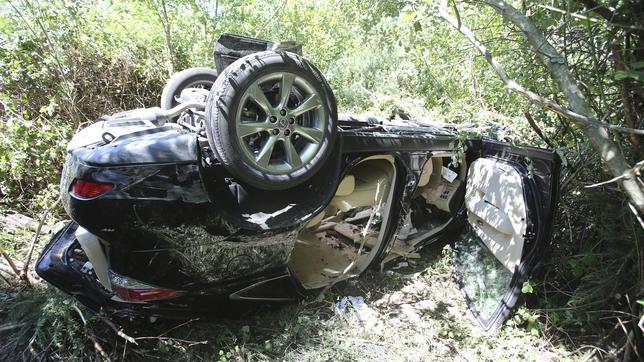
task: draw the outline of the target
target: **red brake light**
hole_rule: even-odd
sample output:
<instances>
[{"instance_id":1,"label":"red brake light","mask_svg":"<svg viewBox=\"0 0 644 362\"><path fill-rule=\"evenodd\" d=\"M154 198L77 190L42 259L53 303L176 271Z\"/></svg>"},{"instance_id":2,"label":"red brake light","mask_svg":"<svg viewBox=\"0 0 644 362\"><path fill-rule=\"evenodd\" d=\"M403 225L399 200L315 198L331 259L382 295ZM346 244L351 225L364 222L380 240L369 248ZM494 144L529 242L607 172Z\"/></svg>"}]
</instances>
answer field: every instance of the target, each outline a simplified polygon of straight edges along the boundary
<instances>
[{"instance_id":1,"label":"red brake light","mask_svg":"<svg viewBox=\"0 0 644 362\"><path fill-rule=\"evenodd\" d=\"M131 278L119 275L111 271L109 271L110 279L113 291L123 300L131 302L144 302L170 298L178 296L182 294L182 292L174 290L161 288L147 284Z\"/></svg>"},{"instance_id":2,"label":"red brake light","mask_svg":"<svg viewBox=\"0 0 644 362\"><path fill-rule=\"evenodd\" d=\"M76 179L73 182L70 188L70 193L74 196L79 198L88 199L94 198L99 196L105 193L113 188L113 184L107 183L95 182Z\"/></svg>"}]
</instances>

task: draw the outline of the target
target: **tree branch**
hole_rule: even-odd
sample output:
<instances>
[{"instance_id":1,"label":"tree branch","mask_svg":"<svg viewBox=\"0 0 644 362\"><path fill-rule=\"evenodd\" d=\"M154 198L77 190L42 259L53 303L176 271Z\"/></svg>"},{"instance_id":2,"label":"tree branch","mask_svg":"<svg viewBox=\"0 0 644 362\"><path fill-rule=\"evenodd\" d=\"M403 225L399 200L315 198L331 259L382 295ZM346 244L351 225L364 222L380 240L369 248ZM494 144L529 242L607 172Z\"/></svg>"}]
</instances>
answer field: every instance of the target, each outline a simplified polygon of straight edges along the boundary
<instances>
[{"instance_id":1,"label":"tree branch","mask_svg":"<svg viewBox=\"0 0 644 362\"><path fill-rule=\"evenodd\" d=\"M543 63L568 99L569 105L565 108L554 102L526 89L513 80L485 47L466 26L459 24L457 20L446 12L446 1L442 1L438 14L463 35L477 48L508 88L521 94L531 101L557 113L569 119L580 129L594 149L598 152L611 174L615 177L621 176L630 168L621 151L609 136L608 129L640 134L644 134L644 131L609 125L599 121L593 116L583 95L575 79L568 68L564 57L554 48L529 19L515 8L501 0L480 0L484 3L496 10L503 18L516 26L523 34L532 47L535 53ZM636 207L639 213L644 213L644 191L639 181L633 178L623 178L619 181L626 195Z\"/></svg>"},{"instance_id":2,"label":"tree branch","mask_svg":"<svg viewBox=\"0 0 644 362\"><path fill-rule=\"evenodd\" d=\"M567 14L573 18L590 21L596 23L601 21L600 19L589 16L584 15L577 13L570 12L552 6L546 5L537 5L537 6L545 9L563 14ZM627 29L636 30L644 30L644 27L640 26L627 24L623 22L617 22L612 20L606 19L610 24L619 27ZM592 11L596 12L602 7L589 7L587 11ZM609 11L608 9L605 10Z\"/></svg>"},{"instance_id":3,"label":"tree branch","mask_svg":"<svg viewBox=\"0 0 644 362\"><path fill-rule=\"evenodd\" d=\"M16 265L10 256L3 251L0 251L0 255L6 260L10 267L13 272L17 278L20 278L21 274L19 269L18 269Z\"/></svg>"},{"instance_id":4,"label":"tree branch","mask_svg":"<svg viewBox=\"0 0 644 362\"><path fill-rule=\"evenodd\" d=\"M509 89L517 92L525 96L532 102L572 120L586 124L588 126L592 126L612 129L620 132L644 135L644 130L612 125L599 121L593 117L586 116L572 111L563 107L550 99L545 98L523 87L510 77L503 66L496 60L483 44L479 41L471 30L459 23L457 19L441 11L440 16L467 38L474 46L485 58L497 74Z\"/></svg>"},{"instance_id":5,"label":"tree branch","mask_svg":"<svg viewBox=\"0 0 644 362\"><path fill-rule=\"evenodd\" d=\"M594 0L577 0L577 2L581 3L588 9L592 9L592 11L599 15L603 18L610 23L627 23L629 19L626 19L618 15L614 12L602 5L598 5Z\"/></svg>"},{"instance_id":6,"label":"tree branch","mask_svg":"<svg viewBox=\"0 0 644 362\"><path fill-rule=\"evenodd\" d=\"M540 127L539 128L529 111L529 107L524 108L524 115L532 128L539 137L551 148L556 148L556 146L543 132Z\"/></svg>"},{"instance_id":7,"label":"tree branch","mask_svg":"<svg viewBox=\"0 0 644 362\"><path fill-rule=\"evenodd\" d=\"M609 180L594 184L586 186L584 188L592 188L604 185L624 179L637 177L641 175L641 169L644 168L644 159L638 163L634 167L626 171L621 175L613 178Z\"/></svg>"},{"instance_id":8,"label":"tree branch","mask_svg":"<svg viewBox=\"0 0 644 362\"><path fill-rule=\"evenodd\" d=\"M40 222L37 228L33 238L26 258L23 267L22 274L26 280L28 278L28 270L29 266L32 256L43 226L48 215L50 211L56 207L60 200L59 197L51 206L44 210L43 214L42 214Z\"/></svg>"}]
</instances>

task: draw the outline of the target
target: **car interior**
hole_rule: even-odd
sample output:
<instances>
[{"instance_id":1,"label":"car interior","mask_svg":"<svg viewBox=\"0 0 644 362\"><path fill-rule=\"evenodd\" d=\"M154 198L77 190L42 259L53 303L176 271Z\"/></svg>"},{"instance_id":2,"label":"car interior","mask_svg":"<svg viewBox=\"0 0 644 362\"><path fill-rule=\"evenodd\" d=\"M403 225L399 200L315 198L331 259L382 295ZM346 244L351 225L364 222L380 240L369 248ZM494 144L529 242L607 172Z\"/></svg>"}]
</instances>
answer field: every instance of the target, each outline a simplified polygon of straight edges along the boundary
<instances>
[{"instance_id":1,"label":"car interior","mask_svg":"<svg viewBox=\"0 0 644 362\"><path fill-rule=\"evenodd\" d=\"M452 165L452 153L446 152L435 152L432 158L426 162L420 177L416 191L412 199L410 212L395 241L391 252L382 261L382 265L401 256L408 256L414 252L426 242L446 228L456 215L462 203L465 187L465 179L467 172L467 165L463 161L457 166Z\"/></svg>"},{"instance_id":2,"label":"car interior","mask_svg":"<svg viewBox=\"0 0 644 362\"><path fill-rule=\"evenodd\" d=\"M327 208L311 219L298 235L289 263L290 270L306 289L319 288L359 274L369 266L383 242L389 207L393 194L393 185L396 173L393 157L388 155L370 157L350 168L339 185L334 197ZM426 162L420 177L408 219L396 239L392 252L384 259L383 263L410 252L423 241L444 229L454 217L460 206L464 192L465 165L461 164L457 172L448 168L451 158L451 153L438 152Z\"/></svg>"},{"instance_id":3,"label":"car interior","mask_svg":"<svg viewBox=\"0 0 644 362\"><path fill-rule=\"evenodd\" d=\"M384 241L384 233L390 210L388 206L393 200L393 186L396 175L393 156L388 155L368 157L349 169L340 183L334 196L327 208L311 219L299 233L289 261L289 268L304 288L311 289L323 287L356 275L365 270L375 256L379 247Z\"/></svg>"}]
</instances>

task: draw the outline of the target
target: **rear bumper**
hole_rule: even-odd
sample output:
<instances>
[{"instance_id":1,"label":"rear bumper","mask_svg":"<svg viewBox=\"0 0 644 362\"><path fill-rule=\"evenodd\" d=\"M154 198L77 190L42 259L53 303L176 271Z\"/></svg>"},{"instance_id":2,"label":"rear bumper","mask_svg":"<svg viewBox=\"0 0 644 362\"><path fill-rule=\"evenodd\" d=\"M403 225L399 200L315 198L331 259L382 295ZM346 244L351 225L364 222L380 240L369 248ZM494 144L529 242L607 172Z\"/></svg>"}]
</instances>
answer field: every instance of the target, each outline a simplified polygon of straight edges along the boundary
<instances>
[{"instance_id":1,"label":"rear bumper","mask_svg":"<svg viewBox=\"0 0 644 362\"><path fill-rule=\"evenodd\" d=\"M50 242L45 248L36 265L36 273L45 280L59 289L71 295L93 311L127 317L134 316L174 318L184 318L199 315L215 314L232 307L227 293L223 295L202 294L198 295L190 294L178 298L150 303L127 303L112 299L113 294L105 289L92 277L74 268L69 259L68 251L73 244L77 242L75 234L79 224L71 222L53 236Z\"/></svg>"}]
</instances>

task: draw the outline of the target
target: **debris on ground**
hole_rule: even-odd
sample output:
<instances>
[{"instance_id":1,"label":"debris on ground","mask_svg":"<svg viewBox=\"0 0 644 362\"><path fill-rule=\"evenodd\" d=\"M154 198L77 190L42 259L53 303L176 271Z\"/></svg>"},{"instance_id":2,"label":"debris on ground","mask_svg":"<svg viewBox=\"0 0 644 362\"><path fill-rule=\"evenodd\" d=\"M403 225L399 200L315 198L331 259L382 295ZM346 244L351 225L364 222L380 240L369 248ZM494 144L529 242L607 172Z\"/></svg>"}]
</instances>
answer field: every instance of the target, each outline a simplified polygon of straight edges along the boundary
<instances>
[{"instance_id":1,"label":"debris on ground","mask_svg":"<svg viewBox=\"0 0 644 362\"><path fill-rule=\"evenodd\" d=\"M402 268L410 266L408 262L399 262L397 265L391 268L392 270L396 270Z\"/></svg>"},{"instance_id":2,"label":"debris on ground","mask_svg":"<svg viewBox=\"0 0 644 362\"><path fill-rule=\"evenodd\" d=\"M378 318L377 312L368 306L365 302L364 297L360 296L355 297L353 296L348 296L339 300L337 303L333 304L332 309L336 315L346 320L351 320L352 316L355 316L355 320L363 327L368 327L372 326L377 322Z\"/></svg>"}]
</instances>

